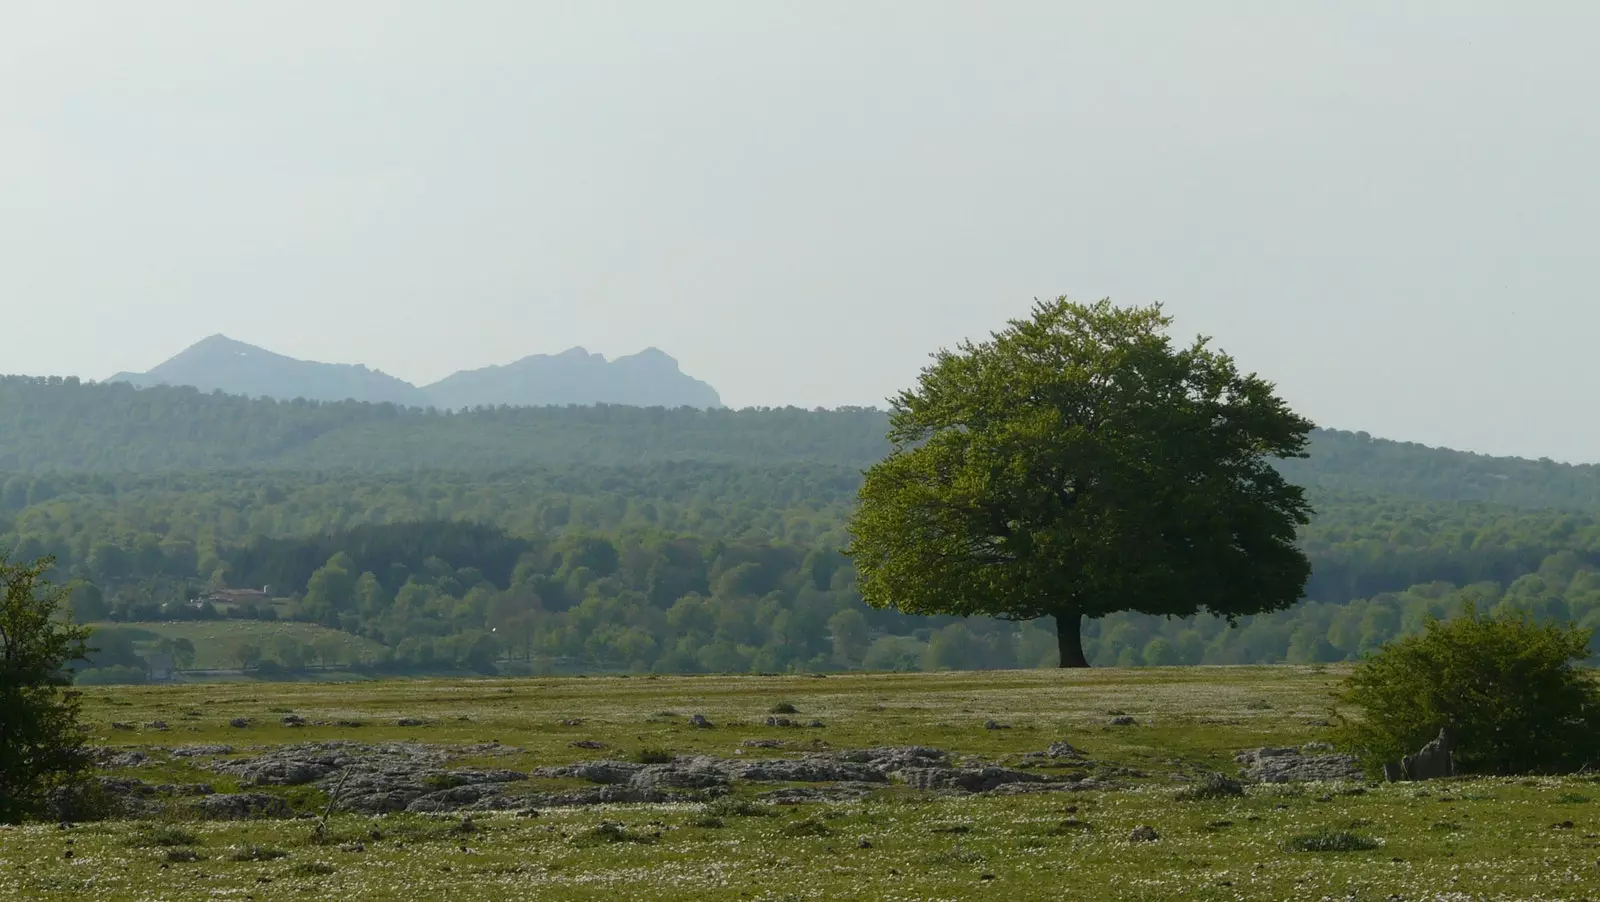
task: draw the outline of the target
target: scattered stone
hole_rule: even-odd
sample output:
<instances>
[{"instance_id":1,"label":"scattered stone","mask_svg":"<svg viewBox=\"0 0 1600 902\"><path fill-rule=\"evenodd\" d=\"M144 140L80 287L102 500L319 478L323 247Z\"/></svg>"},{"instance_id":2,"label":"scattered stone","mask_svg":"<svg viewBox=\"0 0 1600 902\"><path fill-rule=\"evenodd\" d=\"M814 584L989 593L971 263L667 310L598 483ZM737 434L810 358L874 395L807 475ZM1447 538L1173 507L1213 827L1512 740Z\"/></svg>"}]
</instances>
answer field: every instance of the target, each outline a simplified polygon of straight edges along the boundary
<instances>
[{"instance_id":1,"label":"scattered stone","mask_svg":"<svg viewBox=\"0 0 1600 902\"><path fill-rule=\"evenodd\" d=\"M798 759L769 759L726 763L731 776L754 782L790 782L815 783L849 781L867 783L884 783L889 779L883 771L868 764L840 760L832 756L816 755Z\"/></svg>"},{"instance_id":2,"label":"scattered stone","mask_svg":"<svg viewBox=\"0 0 1600 902\"><path fill-rule=\"evenodd\" d=\"M292 812L287 802L280 797L261 793L228 793L205 796L195 803L195 811L203 817L222 819L278 818L290 817Z\"/></svg>"},{"instance_id":3,"label":"scattered stone","mask_svg":"<svg viewBox=\"0 0 1600 902\"><path fill-rule=\"evenodd\" d=\"M334 725L343 728L359 728L364 726L363 722L356 720L337 720Z\"/></svg>"},{"instance_id":4,"label":"scattered stone","mask_svg":"<svg viewBox=\"0 0 1600 902\"><path fill-rule=\"evenodd\" d=\"M580 740L569 743L570 747L592 750L600 750L608 747L606 743L596 740Z\"/></svg>"},{"instance_id":5,"label":"scattered stone","mask_svg":"<svg viewBox=\"0 0 1600 902\"><path fill-rule=\"evenodd\" d=\"M795 725L793 721L786 717L774 716L768 716L765 722L768 727L791 727Z\"/></svg>"},{"instance_id":6,"label":"scattered stone","mask_svg":"<svg viewBox=\"0 0 1600 902\"><path fill-rule=\"evenodd\" d=\"M868 764L875 769L887 774L910 767L949 766L949 753L936 748L917 746L901 746L849 750L836 755L842 761Z\"/></svg>"},{"instance_id":7,"label":"scattered stone","mask_svg":"<svg viewBox=\"0 0 1600 902\"><path fill-rule=\"evenodd\" d=\"M824 728L825 724L819 720L813 720L807 723L807 728Z\"/></svg>"},{"instance_id":8,"label":"scattered stone","mask_svg":"<svg viewBox=\"0 0 1600 902\"><path fill-rule=\"evenodd\" d=\"M907 768L899 771L896 776L912 788L927 790L956 790L975 793L991 791L1002 785L1017 783L1044 783L1045 778L1037 774L990 765L991 766L952 768Z\"/></svg>"},{"instance_id":9,"label":"scattered stone","mask_svg":"<svg viewBox=\"0 0 1600 902\"><path fill-rule=\"evenodd\" d=\"M1129 726L1136 725L1137 721L1133 717L1126 715L1122 715L1111 718L1110 725L1115 726Z\"/></svg>"},{"instance_id":10,"label":"scattered stone","mask_svg":"<svg viewBox=\"0 0 1600 902\"><path fill-rule=\"evenodd\" d=\"M165 721L156 720L147 724L147 728L159 731L164 731L169 730L169 726Z\"/></svg>"},{"instance_id":11,"label":"scattered stone","mask_svg":"<svg viewBox=\"0 0 1600 902\"><path fill-rule=\"evenodd\" d=\"M1405 756L1398 765L1401 779L1415 781L1452 777L1455 773L1453 754L1456 737L1454 731L1445 726L1437 736L1414 755ZM1391 768L1385 766L1386 777L1392 773Z\"/></svg>"},{"instance_id":12,"label":"scattered stone","mask_svg":"<svg viewBox=\"0 0 1600 902\"><path fill-rule=\"evenodd\" d=\"M1002 724L992 719L986 721L983 727L987 730L1001 730L1010 728L1009 724Z\"/></svg>"},{"instance_id":13,"label":"scattered stone","mask_svg":"<svg viewBox=\"0 0 1600 902\"><path fill-rule=\"evenodd\" d=\"M410 717L403 717L396 720L396 725L402 727L417 727L422 726L426 723L421 719Z\"/></svg>"},{"instance_id":14,"label":"scattered stone","mask_svg":"<svg viewBox=\"0 0 1600 902\"><path fill-rule=\"evenodd\" d=\"M136 730L136 726L134 724L122 722L112 722L110 726L113 730L122 731L132 731Z\"/></svg>"},{"instance_id":15,"label":"scattered stone","mask_svg":"<svg viewBox=\"0 0 1600 902\"><path fill-rule=\"evenodd\" d=\"M229 723L230 727L240 729L249 727L251 723L250 719L241 717L232 718Z\"/></svg>"},{"instance_id":16,"label":"scattered stone","mask_svg":"<svg viewBox=\"0 0 1600 902\"><path fill-rule=\"evenodd\" d=\"M101 758L99 763L103 767L111 769L139 767L150 762L150 756L142 751L134 750Z\"/></svg>"},{"instance_id":17,"label":"scattered stone","mask_svg":"<svg viewBox=\"0 0 1600 902\"><path fill-rule=\"evenodd\" d=\"M1300 749L1291 747L1284 748L1264 747L1240 752L1234 758L1243 765L1243 776L1247 779L1265 783L1307 782L1362 779L1364 772L1354 756L1332 754L1304 755Z\"/></svg>"},{"instance_id":18,"label":"scattered stone","mask_svg":"<svg viewBox=\"0 0 1600 902\"><path fill-rule=\"evenodd\" d=\"M172 748L171 753L174 757L183 758L232 754L234 750L230 745L191 745Z\"/></svg>"},{"instance_id":19,"label":"scattered stone","mask_svg":"<svg viewBox=\"0 0 1600 902\"><path fill-rule=\"evenodd\" d=\"M760 794L756 797L763 801L782 806L821 802L855 801L867 797L873 790L873 786L847 783L828 787L800 787L780 789Z\"/></svg>"},{"instance_id":20,"label":"scattered stone","mask_svg":"<svg viewBox=\"0 0 1600 902\"><path fill-rule=\"evenodd\" d=\"M694 714L689 719L689 725L694 728L701 729L710 729L715 726L702 714Z\"/></svg>"},{"instance_id":21,"label":"scattered stone","mask_svg":"<svg viewBox=\"0 0 1600 902\"><path fill-rule=\"evenodd\" d=\"M291 714L282 717L282 724L287 727L302 727L306 725L304 718L298 715Z\"/></svg>"},{"instance_id":22,"label":"scattered stone","mask_svg":"<svg viewBox=\"0 0 1600 902\"><path fill-rule=\"evenodd\" d=\"M583 718L568 718L560 721L560 725L571 727L580 726L585 722Z\"/></svg>"},{"instance_id":23,"label":"scattered stone","mask_svg":"<svg viewBox=\"0 0 1600 902\"><path fill-rule=\"evenodd\" d=\"M1137 843L1157 841L1160 837L1156 830L1152 827L1147 825L1142 825L1135 828L1129 835L1129 842Z\"/></svg>"},{"instance_id":24,"label":"scattered stone","mask_svg":"<svg viewBox=\"0 0 1600 902\"><path fill-rule=\"evenodd\" d=\"M785 742L781 740L771 739L746 739L741 742L741 747L748 748L764 748L769 749L780 748L784 746Z\"/></svg>"}]
</instances>

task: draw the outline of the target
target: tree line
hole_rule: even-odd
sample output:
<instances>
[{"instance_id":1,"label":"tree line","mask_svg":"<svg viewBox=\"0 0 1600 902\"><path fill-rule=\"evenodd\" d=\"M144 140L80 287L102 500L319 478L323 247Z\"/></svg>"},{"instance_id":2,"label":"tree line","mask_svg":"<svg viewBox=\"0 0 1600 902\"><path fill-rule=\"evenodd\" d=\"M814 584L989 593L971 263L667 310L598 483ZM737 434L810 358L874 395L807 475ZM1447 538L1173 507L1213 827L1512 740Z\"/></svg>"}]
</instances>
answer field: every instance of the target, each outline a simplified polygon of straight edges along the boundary
<instances>
[{"instance_id":1,"label":"tree line","mask_svg":"<svg viewBox=\"0 0 1600 902\"><path fill-rule=\"evenodd\" d=\"M196 471L286 470L404 474L420 470L452 470L483 476L513 469L581 464L632 468L679 460L770 468L818 463L858 473L887 454L888 413L874 408L703 410L623 407L502 407L453 412L397 407L391 404L253 399L180 387L134 388L130 385L85 383L72 378L0 377L0 481L21 480L6 489L12 503L49 494L65 474L163 473L181 476ZM1600 467L1445 450L1331 429L1310 432L1310 457L1276 462L1289 481L1316 490L1443 501L1476 501L1528 509L1600 510Z\"/></svg>"}]
</instances>

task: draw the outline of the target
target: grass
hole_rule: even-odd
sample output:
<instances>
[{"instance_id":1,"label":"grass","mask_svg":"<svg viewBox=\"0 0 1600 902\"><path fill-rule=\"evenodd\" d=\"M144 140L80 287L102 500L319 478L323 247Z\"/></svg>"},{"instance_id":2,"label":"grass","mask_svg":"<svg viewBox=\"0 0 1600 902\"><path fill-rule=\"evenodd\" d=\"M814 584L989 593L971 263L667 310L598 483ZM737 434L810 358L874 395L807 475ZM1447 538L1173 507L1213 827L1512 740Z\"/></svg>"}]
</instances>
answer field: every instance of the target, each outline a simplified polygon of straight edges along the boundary
<instances>
[{"instance_id":1,"label":"grass","mask_svg":"<svg viewBox=\"0 0 1600 902\"><path fill-rule=\"evenodd\" d=\"M569 746L580 738L604 741L614 748L752 757L797 754L815 739L835 748L923 743L1016 766L1054 741L1068 741L1091 758L1144 774L1123 790L1013 796L920 794L888 786L861 800L772 806L746 788L709 804L542 809L536 818L498 812L446 816L334 814L324 835L308 820L172 823L128 822L0 827L0 899L113 901L233 898L552 900L966 899L1265 900L1294 899L1575 899L1592 896L1600 873L1600 784L1590 777L1456 780L1420 785L1227 786L1207 774L1236 775L1235 750L1317 740L1337 670L1273 667L801 677L700 677L397 681L280 686L271 693L243 685L90 688L86 711L99 741L124 746L225 742L237 748L331 738L459 743L497 740L522 750L491 765L524 769L609 754ZM801 738L763 723L778 698L829 724ZM150 782L224 781L192 764L125 770ZM364 728L284 727L268 711L287 707L311 721L361 720ZM109 722L167 721L170 730L110 731ZM749 738L787 738L789 750L741 746ZM1107 727L1106 710L1125 710L1139 725ZM705 713L718 727L699 731L686 723L690 714ZM1129 842L1141 824L1155 827L1160 841ZM1071 764L1036 760L1041 772L1068 772ZM398 728L399 717L421 718L428 726ZM987 718L1011 723L1011 730L984 730ZM257 725L241 730L226 725L241 715Z\"/></svg>"},{"instance_id":2,"label":"grass","mask_svg":"<svg viewBox=\"0 0 1600 902\"><path fill-rule=\"evenodd\" d=\"M343 663L351 663L374 659L383 646L370 640L314 624L286 621L213 620L197 621L144 622L132 624L104 622L91 625L131 633L138 653L147 653L162 638L188 638L195 647L196 657L193 670L237 671L238 663L229 658L230 645L236 641L245 641L258 645L269 657L273 654L274 642L281 636L291 636L303 645L332 636L341 643Z\"/></svg>"}]
</instances>

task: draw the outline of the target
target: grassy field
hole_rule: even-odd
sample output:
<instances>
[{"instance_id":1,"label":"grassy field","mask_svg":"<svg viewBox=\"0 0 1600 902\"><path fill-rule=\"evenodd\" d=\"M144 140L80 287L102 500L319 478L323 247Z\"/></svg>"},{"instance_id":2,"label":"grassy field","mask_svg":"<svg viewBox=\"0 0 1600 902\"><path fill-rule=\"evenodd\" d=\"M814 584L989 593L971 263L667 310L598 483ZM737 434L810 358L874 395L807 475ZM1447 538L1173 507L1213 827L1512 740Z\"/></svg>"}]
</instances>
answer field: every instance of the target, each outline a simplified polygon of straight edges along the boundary
<instances>
[{"instance_id":1,"label":"grassy field","mask_svg":"<svg viewBox=\"0 0 1600 902\"><path fill-rule=\"evenodd\" d=\"M229 656L231 644L240 641L255 644L270 656L276 640L286 635L304 645L330 637L340 642L342 663L354 663L373 659L382 646L370 640L314 624L286 621L211 620L203 621L141 622L136 624L98 623L96 627L114 628L135 634L135 647L142 653L149 651L160 638L188 638L196 649L195 670L226 670L238 668L237 662Z\"/></svg>"},{"instance_id":2,"label":"grassy field","mask_svg":"<svg viewBox=\"0 0 1600 902\"><path fill-rule=\"evenodd\" d=\"M497 742L517 748L492 766L518 769L658 749L723 756L795 754L740 746L745 739L783 739L796 748L921 744L1009 764L1060 740L1126 773L1120 789L1012 796L931 794L888 786L861 800L784 805L619 805L464 815L335 815L320 839L313 820L115 822L0 828L0 898L64 900L315 899L375 900L646 899L744 900L827 899L1263 899L1600 899L1600 782L1590 777L1440 781L1424 784L1341 783L1251 786L1242 797L1182 802L1178 790L1207 770L1237 773L1236 750L1313 741L1325 734L1337 669L1262 667L783 677L584 678L96 688L87 697L97 743L137 748L223 741L237 749L325 739L410 740L442 744ZM201 781L229 792L229 779L179 762L137 772L145 781ZM783 702L824 727L799 729L763 726L768 711ZM280 790L313 811L325 798L303 786ZM285 713L349 726L283 727ZM688 715L710 717L717 729L692 730ZM603 753L571 747L577 739L608 743ZM112 725L170 723L168 729L112 729ZM1154 842L1130 839L1140 825L1155 829ZM1135 719L1130 727L1109 724L1120 711Z\"/></svg>"}]
</instances>

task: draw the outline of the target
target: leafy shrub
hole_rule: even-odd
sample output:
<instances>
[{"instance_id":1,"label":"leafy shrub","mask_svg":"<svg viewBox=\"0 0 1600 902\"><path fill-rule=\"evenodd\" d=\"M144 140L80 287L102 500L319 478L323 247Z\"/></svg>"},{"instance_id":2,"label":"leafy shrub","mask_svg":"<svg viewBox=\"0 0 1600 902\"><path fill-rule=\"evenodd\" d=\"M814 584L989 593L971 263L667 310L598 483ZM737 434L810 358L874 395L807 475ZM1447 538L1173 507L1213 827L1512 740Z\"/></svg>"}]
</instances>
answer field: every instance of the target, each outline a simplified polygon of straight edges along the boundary
<instances>
[{"instance_id":1,"label":"leafy shrub","mask_svg":"<svg viewBox=\"0 0 1600 902\"><path fill-rule=\"evenodd\" d=\"M194 849L184 848L175 848L168 850L165 856L165 861L172 863L191 863L204 860L204 856Z\"/></svg>"},{"instance_id":2,"label":"leafy shrub","mask_svg":"<svg viewBox=\"0 0 1600 902\"><path fill-rule=\"evenodd\" d=\"M1296 836L1286 840L1283 847L1286 852L1344 852L1373 850L1381 846L1376 840L1346 831L1324 830Z\"/></svg>"},{"instance_id":3,"label":"leafy shrub","mask_svg":"<svg viewBox=\"0 0 1600 902\"><path fill-rule=\"evenodd\" d=\"M665 764L672 763L675 759L675 754L668 750L656 748L644 748L633 755L635 761L642 764Z\"/></svg>"},{"instance_id":4,"label":"leafy shrub","mask_svg":"<svg viewBox=\"0 0 1600 902\"><path fill-rule=\"evenodd\" d=\"M788 702L780 702L772 707L769 712L774 715L791 715L799 713L795 705Z\"/></svg>"},{"instance_id":5,"label":"leafy shrub","mask_svg":"<svg viewBox=\"0 0 1600 902\"><path fill-rule=\"evenodd\" d=\"M724 797L706 805L704 809L705 816L713 818L740 817L771 817L777 815L777 811L773 806L742 799Z\"/></svg>"},{"instance_id":6,"label":"leafy shrub","mask_svg":"<svg viewBox=\"0 0 1600 902\"><path fill-rule=\"evenodd\" d=\"M1524 614L1509 612L1483 617L1470 602L1459 616L1447 622L1429 619L1423 633L1393 642L1360 664L1346 681L1341 698L1364 712L1360 720L1345 719L1340 726L1341 741L1361 754L1372 771L1420 749L1448 725L1456 732L1455 760L1459 771L1495 774L1571 772L1592 761L1600 744L1600 687L1573 664L1588 657L1589 631L1569 625L1536 625Z\"/></svg>"},{"instance_id":7,"label":"leafy shrub","mask_svg":"<svg viewBox=\"0 0 1600 902\"><path fill-rule=\"evenodd\" d=\"M1218 800L1222 799L1243 797L1246 793L1243 784L1238 780L1220 773L1210 773L1201 781L1178 791L1175 796L1178 801Z\"/></svg>"},{"instance_id":8,"label":"leafy shrub","mask_svg":"<svg viewBox=\"0 0 1600 902\"><path fill-rule=\"evenodd\" d=\"M291 876L305 877L328 876L333 874L337 869L333 866L324 862L302 862L290 869Z\"/></svg>"},{"instance_id":9,"label":"leafy shrub","mask_svg":"<svg viewBox=\"0 0 1600 902\"><path fill-rule=\"evenodd\" d=\"M130 844L136 847L175 847L196 845L199 841L195 834L175 826L159 825L143 829L130 840Z\"/></svg>"},{"instance_id":10,"label":"leafy shrub","mask_svg":"<svg viewBox=\"0 0 1600 902\"><path fill-rule=\"evenodd\" d=\"M782 828L782 833L787 836L796 837L814 836L819 837L831 835L831 830L827 825L816 819L805 819L789 823Z\"/></svg>"},{"instance_id":11,"label":"leafy shrub","mask_svg":"<svg viewBox=\"0 0 1600 902\"><path fill-rule=\"evenodd\" d=\"M574 842L581 846L620 843L652 844L658 841L658 836L628 829L618 822L604 822L599 825L575 837Z\"/></svg>"},{"instance_id":12,"label":"leafy shrub","mask_svg":"<svg viewBox=\"0 0 1600 902\"><path fill-rule=\"evenodd\" d=\"M250 845L235 850L230 854L229 859L235 862L259 862L275 860L286 857L288 853L282 850L256 845Z\"/></svg>"}]
</instances>

